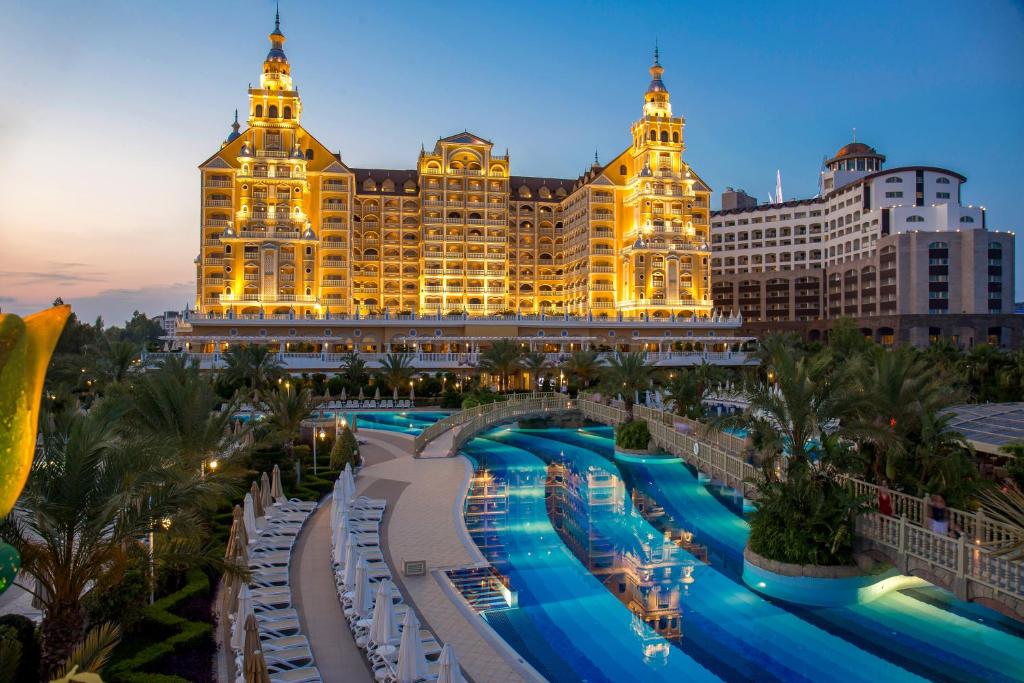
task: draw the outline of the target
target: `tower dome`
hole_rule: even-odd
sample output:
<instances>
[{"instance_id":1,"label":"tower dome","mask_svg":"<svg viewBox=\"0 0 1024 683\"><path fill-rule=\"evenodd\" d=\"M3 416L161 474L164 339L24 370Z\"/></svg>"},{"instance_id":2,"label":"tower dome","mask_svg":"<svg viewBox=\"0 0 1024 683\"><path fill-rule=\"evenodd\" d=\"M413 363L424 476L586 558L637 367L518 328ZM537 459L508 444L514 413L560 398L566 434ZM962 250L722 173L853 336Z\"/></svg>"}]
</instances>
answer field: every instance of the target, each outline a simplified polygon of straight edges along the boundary
<instances>
[{"instance_id":1,"label":"tower dome","mask_svg":"<svg viewBox=\"0 0 1024 683\"><path fill-rule=\"evenodd\" d=\"M830 171L865 171L872 172L880 170L885 160L885 156L879 153L872 147L862 142L852 141L839 149L832 158L825 162Z\"/></svg>"}]
</instances>

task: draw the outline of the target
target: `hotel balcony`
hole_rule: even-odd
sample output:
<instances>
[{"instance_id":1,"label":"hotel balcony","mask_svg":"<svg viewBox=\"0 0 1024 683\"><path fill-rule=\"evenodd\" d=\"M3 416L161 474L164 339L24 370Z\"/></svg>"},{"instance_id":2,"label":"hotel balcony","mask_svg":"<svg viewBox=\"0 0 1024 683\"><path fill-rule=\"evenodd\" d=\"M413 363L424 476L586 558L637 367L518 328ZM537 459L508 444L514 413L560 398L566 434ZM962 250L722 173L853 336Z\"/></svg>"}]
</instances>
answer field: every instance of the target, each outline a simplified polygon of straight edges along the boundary
<instances>
[{"instance_id":1,"label":"hotel balcony","mask_svg":"<svg viewBox=\"0 0 1024 683\"><path fill-rule=\"evenodd\" d=\"M220 188L231 188L233 184L230 179L226 180L214 179L207 179L204 184L205 187Z\"/></svg>"},{"instance_id":2,"label":"hotel balcony","mask_svg":"<svg viewBox=\"0 0 1024 683\"><path fill-rule=\"evenodd\" d=\"M280 303L317 303L317 297L313 296L286 294L254 294L226 295L222 294L219 298L218 303L223 304L239 302Z\"/></svg>"},{"instance_id":3,"label":"hotel balcony","mask_svg":"<svg viewBox=\"0 0 1024 683\"><path fill-rule=\"evenodd\" d=\"M207 207L231 207L233 202L229 199L213 199L207 198L203 204Z\"/></svg>"},{"instance_id":4,"label":"hotel balcony","mask_svg":"<svg viewBox=\"0 0 1024 683\"><path fill-rule=\"evenodd\" d=\"M281 158L279 159L287 158L289 152L279 149L264 149L256 151L256 157L259 158Z\"/></svg>"},{"instance_id":5,"label":"hotel balcony","mask_svg":"<svg viewBox=\"0 0 1024 683\"><path fill-rule=\"evenodd\" d=\"M323 191L332 192L345 192L347 188L345 183L330 181L324 181L321 188Z\"/></svg>"}]
</instances>

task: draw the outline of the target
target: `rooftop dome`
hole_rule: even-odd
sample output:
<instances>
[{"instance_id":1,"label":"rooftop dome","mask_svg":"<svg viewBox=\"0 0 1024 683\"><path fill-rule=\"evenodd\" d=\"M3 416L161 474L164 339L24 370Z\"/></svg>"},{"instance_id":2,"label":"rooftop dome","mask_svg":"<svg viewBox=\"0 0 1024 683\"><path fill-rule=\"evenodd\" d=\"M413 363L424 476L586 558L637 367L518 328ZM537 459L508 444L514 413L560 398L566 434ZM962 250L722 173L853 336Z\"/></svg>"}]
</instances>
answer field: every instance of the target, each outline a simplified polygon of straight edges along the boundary
<instances>
[{"instance_id":1,"label":"rooftop dome","mask_svg":"<svg viewBox=\"0 0 1024 683\"><path fill-rule=\"evenodd\" d=\"M851 142L838 150L834 157L835 159L852 156L880 156L875 149L863 143L857 142Z\"/></svg>"}]
</instances>

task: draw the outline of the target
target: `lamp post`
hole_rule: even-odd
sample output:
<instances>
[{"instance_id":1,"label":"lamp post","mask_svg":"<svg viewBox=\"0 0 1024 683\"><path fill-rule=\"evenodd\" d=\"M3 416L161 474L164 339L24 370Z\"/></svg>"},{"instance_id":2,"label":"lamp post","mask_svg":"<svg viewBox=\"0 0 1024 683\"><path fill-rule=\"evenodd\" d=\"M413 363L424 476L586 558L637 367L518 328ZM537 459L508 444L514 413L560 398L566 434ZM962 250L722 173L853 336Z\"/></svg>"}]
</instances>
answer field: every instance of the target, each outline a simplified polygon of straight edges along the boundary
<instances>
[{"instance_id":1,"label":"lamp post","mask_svg":"<svg viewBox=\"0 0 1024 683\"><path fill-rule=\"evenodd\" d=\"M155 600L155 524L151 523L148 538L149 568L150 570L150 583L149 604L153 604ZM164 517L160 523L164 530L169 530L172 523L172 519Z\"/></svg>"},{"instance_id":2,"label":"lamp post","mask_svg":"<svg viewBox=\"0 0 1024 683\"><path fill-rule=\"evenodd\" d=\"M316 475L318 470L317 459L317 441L323 441L326 437L326 431L321 428L317 432L317 429L314 425L313 454L313 465L314 475Z\"/></svg>"}]
</instances>

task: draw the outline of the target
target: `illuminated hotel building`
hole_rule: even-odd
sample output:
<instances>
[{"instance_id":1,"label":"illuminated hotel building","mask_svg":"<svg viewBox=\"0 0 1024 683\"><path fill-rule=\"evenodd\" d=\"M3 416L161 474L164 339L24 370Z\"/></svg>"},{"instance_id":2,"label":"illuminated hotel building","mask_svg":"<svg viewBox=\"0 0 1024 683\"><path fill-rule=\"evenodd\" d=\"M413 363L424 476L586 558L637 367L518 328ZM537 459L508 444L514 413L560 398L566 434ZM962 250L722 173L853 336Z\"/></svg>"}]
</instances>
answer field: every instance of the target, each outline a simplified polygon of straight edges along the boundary
<instances>
[{"instance_id":1,"label":"illuminated hotel building","mask_svg":"<svg viewBox=\"0 0 1024 683\"><path fill-rule=\"evenodd\" d=\"M742 314L746 333L757 335L773 330L792 329L814 339L823 339L834 320L843 317L854 319L865 334L884 344L907 343L924 346L942 337L966 347L981 342L1012 347L1024 341L1022 317L1014 315L1014 234L988 230L985 208L960 202L965 176L947 169L925 166L884 167L885 156L860 141L839 148L821 173L821 193L813 198L760 205L740 190L723 193L723 208L712 215L713 291L716 306Z\"/></svg>"},{"instance_id":2,"label":"illuminated hotel building","mask_svg":"<svg viewBox=\"0 0 1024 683\"><path fill-rule=\"evenodd\" d=\"M508 155L496 153L491 142L468 131L442 138L430 149L421 149L414 170L351 167L301 126L302 102L293 80L278 20L257 86L250 87L245 128L236 120L222 147L202 164L200 252L196 262L196 307L186 312L173 341L194 353L219 354L228 343L278 343L284 352L311 356L308 364L293 356L295 370L334 366L327 355L354 349L369 353L404 351L433 354L427 364L449 362L439 354L478 352L481 340L517 336L534 348L560 354L580 348L641 349L660 354L653 361L677 365L702 360L737 362L739 316L719 316L711 300L709 188L684 160L684 118L674 115L656 51L640 117L631 127L631 145L604 166L596 163L575 179L515 176Z\"/></svg>"}]
</instances>

